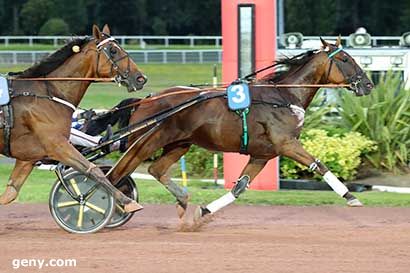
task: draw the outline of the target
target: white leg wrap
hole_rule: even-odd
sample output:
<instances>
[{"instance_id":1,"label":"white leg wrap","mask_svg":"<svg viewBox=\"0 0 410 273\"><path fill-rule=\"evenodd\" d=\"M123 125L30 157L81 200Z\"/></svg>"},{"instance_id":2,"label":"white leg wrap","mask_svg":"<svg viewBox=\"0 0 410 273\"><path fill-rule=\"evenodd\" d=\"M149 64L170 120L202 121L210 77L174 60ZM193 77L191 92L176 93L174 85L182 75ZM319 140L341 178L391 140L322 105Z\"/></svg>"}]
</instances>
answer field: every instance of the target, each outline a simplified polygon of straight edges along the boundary
<instances>
[{"instance_id":1,"label":"white leg wrap","mask_svg":"<svg viewBox=\"0 0 410 273\"><path fill-rule=\"evenodd\" d=\"M327 171L324 175L323 177L324 179L333 190L342 197L348 192L348 190L346 186L330 171Z\"/></svg>"},{"instance_id":2,"label":"white leg wrap","mask_svg":"<svg viewBox=\"0 0 410 273\"><path fill-rule=\"evenodd\" d=\"M226 206L234 202L236 198L235 197L232 193L233 192L228 192L227 194L223 195L223 196L207 205L206 208L212 213L213 213Z\"/></svg>"}]
</instances>

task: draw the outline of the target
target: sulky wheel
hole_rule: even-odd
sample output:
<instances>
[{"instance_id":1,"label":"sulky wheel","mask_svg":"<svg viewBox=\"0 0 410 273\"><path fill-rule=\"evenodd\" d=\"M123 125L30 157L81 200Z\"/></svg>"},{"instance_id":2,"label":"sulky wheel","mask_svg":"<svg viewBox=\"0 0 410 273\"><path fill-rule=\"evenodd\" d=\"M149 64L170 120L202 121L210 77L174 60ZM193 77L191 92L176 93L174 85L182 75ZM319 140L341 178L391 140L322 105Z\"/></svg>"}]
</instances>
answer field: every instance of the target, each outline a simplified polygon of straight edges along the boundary
<instances>
[{"instance_id":1,"label":"sulky wheel","mask_svg":"<svg viewBox=\"0 0 410 273\"><path fill-rule=\"evenodd\" d=\"M81 173L73 170L70 170L65 173L63 178L67 185L68 189L71 193L68 192L61 181L57 180L50 193L49 204L50 211L54 219L60 227L69 232L82 234L95 232L106 226L110 221L115 209L115 203L114 198L104 186L88 178Z\"/></svg>"},{"instance_id":2,"label":"sulky wheel","mask_svg":"<svg viewBox=\"0 0 410 273\"><path fill-rule=\"evenodd\" d=\"M137 187L133 179L128 175L119 181L115 186L118 189L122 192L128 197L138 202L139 198ZM105 226L108 228L115 228L123 225L129 221L132 217L134 213L129 213L125 212L120 204L116 203L114 212L110 222ZM111 166L101 166L100 169L106 174L111 168Z\"/></svg>"}]
</instances>

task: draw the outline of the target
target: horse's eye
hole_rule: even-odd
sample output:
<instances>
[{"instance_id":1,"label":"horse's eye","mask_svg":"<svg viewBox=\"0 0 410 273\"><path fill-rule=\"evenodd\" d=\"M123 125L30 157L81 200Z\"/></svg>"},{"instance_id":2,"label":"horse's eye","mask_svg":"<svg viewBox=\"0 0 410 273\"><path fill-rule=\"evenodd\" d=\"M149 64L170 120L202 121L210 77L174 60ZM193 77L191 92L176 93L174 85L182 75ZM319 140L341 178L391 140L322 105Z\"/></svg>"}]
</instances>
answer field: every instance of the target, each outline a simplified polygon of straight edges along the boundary
<instances>
[{"instance_id":1,"label":"horse's eye","mask_svg":"<svg viewBox=\"0 0 410 273\"><path fill-rule=\"evenodd\" d=\"M348 63L348 58L346 57L345 56L342 60L342 62L346 63L347 61Z\"/></svg>"},{"instance_id":2,"label":"horse's eye","mask_svg":"<svg viewBox=\"0 0 410 273\"><path fill-rule=\"evenodd\" d=\"M110 54L113 55L117 54L117 49L113 48L110 49Z\"/></svg>"}]
</instances>

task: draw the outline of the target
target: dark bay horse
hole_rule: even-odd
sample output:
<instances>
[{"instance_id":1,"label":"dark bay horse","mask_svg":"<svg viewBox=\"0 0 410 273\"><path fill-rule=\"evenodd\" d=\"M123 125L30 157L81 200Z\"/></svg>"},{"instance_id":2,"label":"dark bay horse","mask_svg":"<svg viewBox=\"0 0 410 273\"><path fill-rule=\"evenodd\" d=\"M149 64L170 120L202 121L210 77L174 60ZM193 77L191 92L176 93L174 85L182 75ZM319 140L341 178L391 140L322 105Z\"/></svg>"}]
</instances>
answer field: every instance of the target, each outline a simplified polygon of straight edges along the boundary
<instances>
[{"instance_id":1,"label":"dark bay horse","mask_svg":"<svg viewBox=\"0 0 410 273\"><path fill-rule=\"evenodd\" d=\"M69 42L63 47L37 64L20 73L15 74L9 84L11 90L11 106L14 111L14 126L11 130L11 134L9 143L0 137L0 148L5 155L5 149L10 148L7 154L16 159L16 162L5 191L0 197L0 204L8 204L16 198L20 189L33 168L34 163L47 157L62 163L86 174L93 179L107 186L111 193L124 205L127 211L134 211L140 209L139 205L128 198L115 188L106 178L102 171L83 157L68 141L72 115L92 81L30 81L26 78L54 78L67 77L90 78L103 78L114 77L117 83L126 85L129 91L141 90L147 78L141 73L136 65L129 56L110 35L110 30L106 24L102 31L94 24L92 37L76 38ZM3 136L4 130L0 130L0 135Z\"/></svg>"},{"instance_id":2,"label":"dark bay horse","mask_svg":"<svg viewBox=\"0 0 410 273\"><path fill-rule=\"evenodd\" d=\"M298 139L303 127L305 110L309 105L319 88L279 88L271 87L267 84L350 84L350 88L357 96L368 95L374 86L366 75L356 63L353 58L340 48L340 38L335 45L323 41L321 50L311 51L277 62L288 66L288 70L281 74L272 73L249 85L252 101L248 118L249 143L247 152L250 156L250 160L242 172L242 177L238 182L245 180L246 185L259 173L269 160L279 155L288 157L308 167L322 176L335 192L346 199L349 206L358 206L362 205L330 171L326 166L304 149ZM169 167L188 151L190 146L194 144L213 151L238 152L241 146L242 120L235 112L228 109L227 102L223 96L199 103L168 118L152 133L138 142L132 142L144 132L134 134L130 139L131 146L109 173L108 178L114 183L131 172L144 160L157 150L163 147L163 154L149 168L149 172L177 198L179 215L183 216L189 197L167 174ZM182 94L164 97L147 104L140 104L129 120L131 124L143 120L159 111L176 105L200 93L207 93L203 88L190 94ZM160 96L183 89L175 87L161 92Z\"/></svg>"}]
</instances>

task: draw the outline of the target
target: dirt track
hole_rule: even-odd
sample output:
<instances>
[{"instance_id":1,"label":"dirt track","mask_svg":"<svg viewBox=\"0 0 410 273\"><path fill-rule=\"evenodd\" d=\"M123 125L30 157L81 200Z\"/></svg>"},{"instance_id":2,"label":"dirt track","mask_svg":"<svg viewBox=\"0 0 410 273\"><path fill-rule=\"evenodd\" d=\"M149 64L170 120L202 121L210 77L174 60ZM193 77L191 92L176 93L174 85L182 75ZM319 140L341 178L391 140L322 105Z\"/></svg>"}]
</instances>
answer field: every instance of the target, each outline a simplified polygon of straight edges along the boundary
<instances>
[{"instance_id":1,"label":"dirt track","mask_svg":"<svg viewBox=\"0 0 410 273\"><path fill-rule=\"evenodd\" d=\"M46 205L28 205L16 204L0 208L0 272L104 272L168 273L179 272L295 272L299 273L372 272L410 273L410 208L360 208L356 209L336 207L288 207L232 206L214 217L213 221L198 232L177 232L179 223L173 206L159 205L147 205L145 210L134 217L128 224L121 228L88 235L77 235L69 234L58 228L50 216ZM30 268L13 269L11 260L24 258L59 259L77 259L77 267L56 268L48 267L41 270Z\"/></svg>"}]
</instances>

